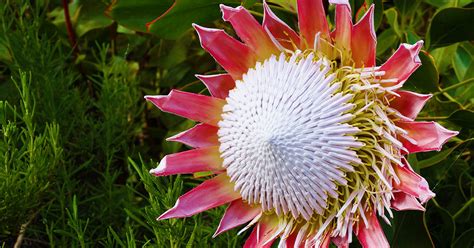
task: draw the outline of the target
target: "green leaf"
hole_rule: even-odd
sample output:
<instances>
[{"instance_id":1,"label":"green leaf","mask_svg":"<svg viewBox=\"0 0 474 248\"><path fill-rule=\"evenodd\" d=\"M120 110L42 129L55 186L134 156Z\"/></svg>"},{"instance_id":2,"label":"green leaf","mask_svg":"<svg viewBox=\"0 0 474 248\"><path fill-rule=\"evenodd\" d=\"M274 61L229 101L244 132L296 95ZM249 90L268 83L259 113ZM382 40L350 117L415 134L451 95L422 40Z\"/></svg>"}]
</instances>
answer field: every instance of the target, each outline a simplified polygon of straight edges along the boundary
<instances>
[{"instance_id":1,"label":"green leaf","mask_svg":"<svg viewBox=\"0 0 474 248\"><path fill-rule=\"evenodd\" d=\"M406 39L407 43L412 44L416 43L418 41L422 39L414 32L412 31L406 31L405 36L406 34Z\"/></svg>"},{"instance_id":2,"label":"green leaf","mask_svg":"<svg viewBox=\"0 0 474 248\"><path fill-rule=\"evenodd\" d=\"M418 159L416 154L414 153L410 154L408 154L407 159L409 163L412 167L414 171L418 173L420 172L420 168L418 164Z\"/></svg>"},{"instance_id":3,"label":"green leaf","mask_svg":"<svg viewBox=\"0 0 474 248\"><path fill-rule=\"evenodd\" d=\"M474 104L474 78L471 77L463 81L458 83L459 84L465 84L458 87L454 90L454 92L451 91L454 97L455 96L456 96L456 100L460 103L464 105L469 104ZM451 81L455 82L455 78ZM454 84L455 85L450 85L452 86L456 85Z\"/></svg>"},{"instance_id":4,"label":"green leaf","mask_svg":"<svg viewBox=\"0 0 474 248\"><path fill-rule=\"evenodd\" d=\"M474 112L469 110L457 110L448 117L448 120L456 124L465 128L474 129Z\"/></svg>"},{"instance_id":5,"label":"green leaf","mask_svg":"<svg viewBox=\"0 0 474 248\"><path fill-rule=\"evenodd\" d=\"M466 79L474 78L474 60L471 60L469 67L468 67L464 76L463 80L468 80Z\"/></svg>"},{"instance_id":6,"label":"green leaf","mask_svg":"<svg viewBox=\"0 0 474 248\"><path fill-rule=\"evenodd\" d=\"M358 22L362 17L368 9L368 5L367 1L363 0L352 0L354 1L350 1L351 7L353 14L352 13L353 21L354 23Z\"/></svg>"},{"instance_id":7,"label":"green leaf","mask_svg":"<svg viewBox=\"0 0 474 248\"><path fill-rule=\"evenodd\" d=\"M219 4L223 3L230 4L239 4L239 1L206 0L176 0L172 7L163 14L148 24L148 31L162 38L169 39L177 39L185 32L190 29L192 23L202 24L210 22L220 18L221 17L221 13L219 9Z\"/></svg>"},{"instance_id":8,"label":"green leaf","mask_svg":"<svg viewBox=\"0 0 474 248\"><path fill-rule=\"evenodd\" d=\"M268 0L268 2L274 3L284 8L285 9L295 13L297 12L297 1L295 0Z\"/></svg>"},{"instance_id":9,"label":"green leaf","mask_svg":"<svg viewBox=\"0 0 474 248\"><path fill-rule=\"evenodd\" d=\"M198 224L199 223L195 222L194 228L192 232L191 236L186 245L186 248L191 248L193 247L193 243L196 236L196 233L198 229Z\"/></svg>"},{"instance_id":10,"label":"green leaf","mask_svg":"<svg viewBox=\"0 0 474 248\"><path fill-rule=\"evenodd\" d=\"M7 46L7 45L1 42L0 43L0 61L9 62L12 60L11 55Z\"/></svg>"},{"instance_id":11,"label":"green leaf","mask_svg":"<svg viewBox=\"0 0 474 248\"><path fill-rule=\"evenodd\" d=\"M453 68L457 77L459 81L462 81L465 77L467 71L472 61L472 58L468 51L462 46L458 46L457 50L452 59Z\"/></svg>"},{"instance_id":12,"label":"green leaf","mask_svg":"<svg viewBox=\"0 0 474 248\"><path fill-rule=\"evenodd\" d=\"M472 229L469 229L460 235L456 240L452 247L455 248L473 247L474 245L474 228L470 228Z\"/></svg>"},{"instance_id":13,"label":"green leaf","mask_svg":"<svg viewBox=\"0 0 474 248\"><path fill-rule=\"evenodd\" d=\"M472 20L474 20L474 8L447 8L441 10L437 13L433 17L431 24L428 30L428 42L430 45L430 49L434 48L446 46L457 42L469 40L474 40L474 30L472 27Z\"/></svg>"},{"instance_id":14,"label":"green leaf","mask_svg":"<svg viewBox=\"0 0 474 248\"><path fill-rule=\"evenodd\" d=\"M437 222L444 227L440 230L440 235L442 238L442 242L444 247L447 247L447 244L452 244L454 240L456 230L456 226L453 218L451 214L444 208L439 205L436 201L436 200L432 199L432 200L436 206L436 208L432 209L438 216L431 216L430 221L431 222L436 221Z\"/></svg>"},{"instance_id":15,"label":"green leaf","mask_svg":"<svg viewBox=\"0 0 474 248\"><path fill-rule=\"evenodd\" d=\"M456 1L452 0L425 0L423 1L431 5L439 8L452 7L462 7L470 3L472 3L472 0L460 0Z\"/></svg>"},{"instance_id":16,"label":"green leaf","mask_svg":"<svg viewBox=\"0 0 474 248\"><path fill-rule=\"evenodd\" d=\"M448 157L457 147L456 145L455 147L454 147L444 150L429 158L418 162L418 165L420 169L422 169L430 167L437 164Z\"/></svg>"},{"instance_id":17,"label":"green leaf","mask_svg":"<svg viewBox=\"0 0 474 248\"><path fill-rule=\"evenodd\" d=\"M146 24L152 21L156 18L162 14L172 6L174 0L142 0L138 1L132 0L117 0L113 2L107 7L106 14L121 25L130 29L139 31L144 32L146 31Z\"/></svg>"},{"instance_id":18,"label":"green leaf","mask_svg":"<svg viewBox=\"0 0 474 248\"><path fill-rule=\"evenodd\" d=\"M257 2L257 0L242 0L242 6L243 6L247 9L249 9L253 7Z\"/></svg>"},{"instance_id":19,"label":"green leaf","mask_svg":"<svg viewBox=\"0 0 474 248\"><path fill-rule=\"evenodd\" d=\"M437 164L445 159L455 150L461 145L467 142L474 140L474 139L468 139L456 144L456 145L450 148L442 150L435 155L427 159L420 161L419 160L417 164L420 169L422 169L427 168Z\"/></svg>"},{"instance_id":20,"label":"green leaf","mask_svg":"<svg viewBox=\"0 0 474 248\"><path fill-rule=\"evenodd\" d=\"M192 39L188 36L183 36L183 37L173 42L169 41L167 42L163 41L155 46L149 53L151 58L149 65L152 66L156 66L160 68L168 69L172 69L180 64L180 63L185 62L188 56L188 50L192 41Z\"/></svg>"},{"instance_id":21,"label":"green leaf","mask_svg":"<svg viewBox=\"0 0 474 248\"><path fill-rule=\"evenodd\" d=\"M377 48L376 55L379 56L386 52L389 49L396 43L399 39L396 33L393 28L391 28L384 30L377 38Z\"/></svg>"},{"instance_id":22,"label":"green leaf","mask_svg":"<svg viewBox=\"0 0 474 248\"><path fill-rule=\"evenodd\" d=\"M394 223L393 223L395 231L391 243L392 247L434 247L431 238L429 231L426 226L424 218L424 213L419 211L405 211L401 212L395 212Z\"/></svg>"},{"instance_id":23,"label":"green leaf","mask_svg":"<svg viewBox=\"0 0 474 248\"><path fill-rule=\"evenodd\" d=\"M100 1L88 0L76 0L69 5L73 5L72 9L75 9L71 13L72 21L74 25L75 31L78 36L81 36L91 30L105 27L113 23L112 21L103 14L107 6Z\"/></svg>"},{"instance_id":24,"label":"green leaf","mask_svg":"<svg viewBox=\"0 0 474 248\"><path fill-rule=\"evenodd\" d=\"M394 3L396 7L400 12L402 16L411 17L415 12L421 2L421 0L394 0Z\"/></svg>"},{"instance_id":25,"label":"green leaf","mask_svg":"<svg viewBox=\"0 0 474 248\"><path fill-rule=\"evenodd\" d=\"M111 25L113 21L104 14L107 7L105 4L100 1L86 0L75 0L68 5L72 24L75 32L79 37L91 30L105 27ZM47 14L52 18L52 23L65 29L65 24L64 11L62 8L58 8Z\"/></svg>"},{"instance_id":26,"label":"green leaf","mask_svg":"<svg viewBox=\"0 0 474 248\"><path fill-rule=\"evenodd\" d=\"M391 8L386 10L385 9L384 13L386 17L388 22L393 29L397 35L399 37L403 36L399 28L398 21L398 13L395 8Z\"/></svg>"},{"instance_id":27,"label":"green leaf","mask_svg":"<svg viewBox=\"0 0 474 248\"><path fill-rule=\"evenodd\" d=\"M383 19L384 9L384 5L382 0L374 0L373 3L375 4L374 17L374 29L377 30L381 24Z\"/></svg>"},{"instance_id":28,"label":"green leaf","mask_svg":"<svg viewBox=\"0 0 474 248\"><path fill-rule=\"evenodd\" d=\"M452 60L452 58L454 55L457 48L458 44L454 44L449 46L433 49L430 53L433 57L437 67L440 73L444 73L445 72L450 68Z\"/></svg>"},{"instance_id":29,"label":"green leaf","mask_svg":"<svg viewBox=\"0 0 474 248\"><path fill-rule=\"evenodd\" d=\"M181 82L185 83L182 81L185 76L191 71L191 67L186 63L182 63L178 65L171 68L167 71L164 74L162 79L160 82L160 87L171 87L175 86Z\"/></svg>"},{"instance_id":30,"label":"green leaf","mask_svg":"<svg viewBox=\"0 0 474 248\"><path fill-rule=\"evenodd\" d=\"M462 46L471 56L472 58L474 55L474 44L470 43L472 42L466 41L468 42L464 42L459 45Z\"/></svg>"},{"instance_id":31,"label":"green leaf","mask_svg":"<svg viewBox=\"0 0 474 248\"><path fill-rule=\"evenodd\" d=\"M438 91L439 75L432 56L424 51L420 51L419 55L422 65L413 73L407 81L405 86L414 88L418 91L427 92L434 92Z\"/></svg>"},{"instance_id":32,"label":"green leaf","mask_svg":"<svg viewBox=\"0 0 474 248\"><path fill-rule=\"evenodd\" d=\"M199 172L193 173L193 177L195 178L199 178L206 177L214 175L214 172L210 171L205 171L207 172Z\"/></svg>"}]
</instances>

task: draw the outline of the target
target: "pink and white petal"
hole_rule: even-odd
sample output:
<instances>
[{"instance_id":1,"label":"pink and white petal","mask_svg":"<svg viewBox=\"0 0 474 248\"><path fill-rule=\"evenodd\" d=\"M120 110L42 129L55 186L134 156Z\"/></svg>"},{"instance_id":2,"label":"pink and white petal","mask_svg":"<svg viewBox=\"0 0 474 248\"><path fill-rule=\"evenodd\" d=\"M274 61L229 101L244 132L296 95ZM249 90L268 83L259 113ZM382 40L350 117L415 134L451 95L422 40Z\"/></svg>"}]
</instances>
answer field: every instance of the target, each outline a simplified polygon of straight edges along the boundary
<instances>
[{"instance_id":1,"label":"pink and white petal","mask_svg":"<svg viewBox=\"0 0 474 248\"><path fill-rule=\"evenodd\" d=\"M391 208L392 208L398 211L410 210L414 210L425 211L425 209L415 197L411 195L407 194L403 192L394 192L394 197L391 202Z\"/></svg>"},{"instance_id":2,"label":"pink and white petal","mask_svg":"<svg viewBox=\"0 0 474 248\"><path fill-rule=\"evenodd\" d=\"M256 55L248 46L238 41L227 34L222 30L202 27L196 24L192 24L199 36L202 47L211 54L216 61L236 80L241 79L242 75L248 71L248 69L254 66L256 62Z\"/></svg>"},{"instance_id":3,"label":"pink and white petal","mask_svg":"<svg viewBox=\"0 0 474 248\"><path fill-rule=\"evenodd\" d=\"M289 235L284 241L280 241L280 242L284 242L284 246L282 247L289 248L294 248L301 247L301 245L297 246L295 246L297 236L297 232L295 231Z\"/></svg>"},{"instance_id":4,"label":"pink and white petal","mask_svg":"<svg viewBox=\"0 0 474 248\"><path fill-rule=\"evenodd\" d=\"M308 239L310 239L311 238L307 237L306 230L307 229L296 228L295 229L284 241L287 248L300 248L307 247L306 243L308 240L308 245L309 247L309 243ZM330 240L329 234L328 236L327 240L323 240L321 245L320 246L321 248L325 248L329 246ZM327 242L326 246L325 242Z\"/></svg>"},{"instance_id":5,"label":"pink and white petal","mask_svg":"<svg viewBox=\"0 0 474 248\"><path fill-rule=\"evenodd\" d=\"M373 3L365 14L357 24L353 26L352 30L351 47L352 53L352 57L354 61L356 67L371 67L375 66L375 62L376 48L377 41L374 26L374 6Z\"/></svg>"},{"instance_id":6,"label":"pink and white petal","mask_svg":"<svg viewBox=\"0 0 474 248\"><path fill-rule=\"evenodd\" d=\"M218 98L225 99L228 95L229 91L235 87L235 82L232 77L228 74L218 74L216 75L196 75L196 77L202 81L205 85L211 94L213 96Z\"/></svg>"},{"instance_id":7,"label":"pink and white petal","mask_svg":"<svg viewBox=\"0 0 474 248\"><path fill-rule=\"evenodd\" d=\"M400 190L405 193L420 199L422 204L426 202L430 199L436 195L429 189L427 181L422 177L409 168L409 166L404 166L404 167L396 165L394 168L397 175L401 183L394 182L394 188Z\"/></svg>"},{"instance_id":8,"label":"pink and white petal","mask_svg":"<svg viewBox=\"0 0 474 248\"><path fill-rule=\"evenodd\" d=\"M258 239L258 223L257 226L254 227L251 234L250 235L247 239L243 247L244 248L269 248L272 246L273 242L274 241L272 241L267 244L262 244Z\"/></svg>"},{"instance_id":9,"label":"pink and white petal","mask_svg":"<svg viewBox=\"0 0 474 248\"><path fill-rule=\"evenodd\" d=\"M326 232L326 233L318 237L320 238L316 239L315 238L317 237L313 236L308 237L308 239L302 241L301 244L304 247L312 247L325 248L329 248L330 245L332 240L333 240L330 234L330 232Z\"/></svg>"},{"instance_id":10,"label":"pink and white petal","mask_svg":"<svg viewBox=\"0 0 474 248\"><path fill-rule=\"evenodd\" d=\"M254 228L251 234L244 244L244 248L269 248L272 244L276 238L276 233L278 230L278 219L273 216L263 216Z\"/></svg>"},{"instance_id":11,"label":"pink and white petal","mask_svg":"<svg viewBox=\"0 0 474 248\"><path fill-rule=\"evenodd\" d=\"M410 153L423 152L436 150L437 151L441 151L442 145L450 139L458 134L458 132L449 130L443 127L435 122L425 122L403 121L399 121L395 123L399 127L405 130L408 134L399 138L403 145L408 151Z\"/></svg>"},{"instance_id":12,"label":"pink and white petal","mask_svg":"<svg viewBox=\"0 0 474 248\"><path fill-rule=\"evenodd\" d=\"M218 127L202 123L200 123L192 128L173 136L166 139L167 141L171 141L178 142L185 144L194 148L214 146L218 146L220 144L218 140L218 134L217 136Z\"/></svg>"},{"instance_id":13,"label":"pink and white petal","mask_svg":"<svg viewBox=\"0 0 474 248\"><path fill-rule=\"evenodd\" d=\"M349 248L349 242L347 238L348 237L344 237L336 236L331 239L334 244L339 248Z\"/></svg>"},{"instance_id":14,"label":"pink and white petal","mask_svg":"<svg viewBox=\"0 0 474 248\"><path fill-rule=\"evenodd\" d=\"M273 42L261 25L258 22L243 6L239 6L235 8L227 6L221 4L220 7L223 14L222 18L226 21L230 22L233 27L235 31L242 41L246 44L253 50L260 60L264 60L268 58L273 54L279 54L280 52L276 45Z\"/></svg>"},{"instance_id":15,"label":"pink and white petal","mask_svg":"<svg viewBox=\"0 0 474 248\"><path fill-rule=\"evenodd\" d=\"M350 3L346 0L329 0L330 3L336 5L335 19L336 25L336 29L334 30L335 42L336 47L337 47L343 51L351 51L352 21Z\"/></svg>"},{"instance_id":16,"label":"pink and white petal","mask_svg":"<svg viewBox=\"0 0 474 248\"><path fill-rule=\"evenodd\" d=\"M258 206L252 206L246 203L241 199L238 199L230 203L224 214L216 231L213 237L215 237L223 232L229 230L246 223L253 219L262 212L261 208Z\"/></svg>"},{"instance_id":17,"label":"pink and white petal","mask_svg":"<svg viewBox=\"0 0 474 248\"><path fill-rule=\"evenodd\" d=\"M298 17L300 33L301 37L301 46L304 48L312 48L313 46L316 34L319 33L323 39L329 40L330 36L329 33L329 29L322 0L297 0Z\"/></svg>"},{"instance_id":18,"label":"pink and white petal","mask_svg":"<svg viewBox=\"0 0 474 248\"><path fill-rule=\"evenodd\" d=\"M395 92L400 95L392 99L389 104L389 106L395 109L404 116L410 119L414 120L425 104L432 96L431 94L419 94L414 92L399 90Z\"/></svg>"},{"instance_id":19,"label":"pink and white petal","mask_svg":"<svg viewBox=\"0 0 474 248\"><path fill-rule=\"evenodd\" d=\"M226 101L216 98L198 94L180 91L176 90L172 90L168 95L145 96L145 99L151 102L162 111L174 114L197 121L216 126L220 120L223 106L226 104Z\"/></svg>"},{"instance_id":20,"label":"pink and white petal","mask_svg":"<svg viewBox=\"0 0 474 248\"><path fill-rule=\"evenodd\" d=\"M325 235L324 236L320 245L320 248L329 248L331 241L331 237L329 233L329 232Z\"/></svg>"},{"instance_id":21,"label":"pink and white petal","mask_svg":"<svg viewBox=\"0 0 474 248\"><path fill-rule=\"evenodd\" d=\"M207 180L195 188L186 193L180 197L178 199L174 207L170 209L161 215L158 220L173 218L179 218L188 217L199 213L215 207L220 206L237 199L241 198L240 194L234 190L234 185L231 183L229 178L225 174L221 174L211 179Z\"/></svg>"},{"instance_id":22,"label":"pink and white petal","mask_svg":"<svg viewBox=\"0 0 474 248\"><path fill-rule=\"evenodd\" d=\"M417 41L414 45L406 44L401 44L394 54L381 66L380 71L385 71L385 75L381 78L388 79L397 79L397 82L386 83L383 85L387 87L392 86L399 84L403 84L409 77L421 64L420 59L418 55L423 45L423 41Z\"/></svg>"},{"instance_id":23,"label":"pink and white petal","mask_svg":"<svg viewBox=\"0 0 474 248\"><path fill-rule=\"evenodd\" d=\"M196 172L215 171L219 171L224 169L222 166L222 158L220 157L219 148L218 146L208 147L195 149L177 153L166 155L161 161L158 167L149 171L155 176L165 176L177 174L191 174Z\"/></svg>"},{"instance_id":24,"label":"pink and white petal","mask_svg":"<svg viewBox=\"0 0 474 248\"><path fill-rule=\"evenodd\" d=\"M365 248L389 248L390 246L380 225L375 212L370 215L366 213L368 224L367 222L368 226L365 225L364 221L359 221L359 226L358 231L356 234L361 245Z\"/></svg>"},{"instance_id":25,"label":"pink and white petal","mask_svg":"<svg viewBox=\"0 0 474 248\"><path fill-rule=\"evenodd\" d=\"M295 50L300 44L300 39L297 33L290 27L284 22L275 15L264 0L263 6L264 4L264 14L263 21L262 25L264 29L268 30L283 47L290 50Z\"/></svg>"}]
</instances>

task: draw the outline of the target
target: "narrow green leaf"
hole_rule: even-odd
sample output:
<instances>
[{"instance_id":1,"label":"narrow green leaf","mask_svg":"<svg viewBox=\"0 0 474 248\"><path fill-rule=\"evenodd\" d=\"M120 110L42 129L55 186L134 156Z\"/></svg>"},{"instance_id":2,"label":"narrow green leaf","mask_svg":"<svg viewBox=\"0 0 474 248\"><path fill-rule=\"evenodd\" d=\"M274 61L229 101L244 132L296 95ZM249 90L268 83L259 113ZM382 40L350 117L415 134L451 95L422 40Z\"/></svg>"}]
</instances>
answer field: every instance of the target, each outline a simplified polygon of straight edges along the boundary
<instances>
[{"instance_id":1,"label":"narrow green leaf","mask_svg":"<svg viewBox=\"0 0 474 248\"><path fill-rule=\"evenodd\" d=\"M257 2L257 0L242 0L242 6L243 6L248 9L252 8Z\"/></svg>"},{"instance_id":2,"label":"narrow green leaf","mask_svg":"<svg viewBox=\"0 0 474 248\"><path fill-rule=\"evenodd\" d=\"M424 160L418 161L417 166L421 169L427 168L437 164L445 159L455 150L461 145L469 141L470 141L474 140L474 139L469 139L464 141L463 141L450 148L446 149L445 149L441 151L435 155L429 158Z\"/></svg>"},{"instance_id":3,"label":"narrow green leaf","mask_svg":"<svg viewBox=\"0 0 474 248\"><path fill-rule=\"evenodd\" d=\"M197 233L198 225L196 221L193 229L193 230L191 234L191 236L188 241L186 245L186 248L192 248L194 243L194 240L196 236L196 231Z\"/></svg>"},{"instance_id":4,"label":"narrow green leaf","mask_svg":"<svg viewBox=\"0 0 474 248\"><path fill-rule=\"evenodd\" d=\"M7 46L4 43L0 42L0 61L6 62L10 62L12 58Z\"/></svg>"},{"instance_id":5,"label":"narrow green leaf","mask_svg":"<svg viewBox=\"0 0 474 248\"><path fill-rule=\"evenodd\" d=\"M212 176L214 173L210 171L206 171L208 172L199 172L193 173L193 177L195 178L199 178L203 177Z\"/></svg>"},{"instance_id":6,"label":"narrow green leaf","mask_svg":"<svg viewBox=\"0 0 474 248\"><path fill-rule=\"evenodd\" d=\"M268 2L274 3L281 6L282 7L287 10L296 13L297 11L297 1L295 0L269 0Z\"/></svg>"},{"instance_id":7,"label":"narrow green leaf","mask_svg":"<svg viewBox=\"0 0 474 248\"><path fill-rule=\"evenodd\" d=\"M118 244L119 245L122 247L127 247L123 242L120 237L121 236L117 234L111 226L109 226L108 230L109 234L110 232L114 238L114 239Z\"/></svg>"}]
</instances>

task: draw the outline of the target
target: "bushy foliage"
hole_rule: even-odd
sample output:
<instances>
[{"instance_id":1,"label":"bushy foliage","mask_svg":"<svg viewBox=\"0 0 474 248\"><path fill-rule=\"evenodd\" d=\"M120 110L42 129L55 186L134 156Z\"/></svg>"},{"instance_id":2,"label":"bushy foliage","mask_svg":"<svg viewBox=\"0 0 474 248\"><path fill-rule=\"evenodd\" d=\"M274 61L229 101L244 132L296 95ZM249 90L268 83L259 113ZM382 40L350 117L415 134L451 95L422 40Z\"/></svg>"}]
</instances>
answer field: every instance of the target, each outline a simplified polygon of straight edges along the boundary
<instances>
[{"instance_id":1,"label":"bushy foliage","mask_svg":"<svg viewBox=\"0 0 474 248\"><path fill-rule=\"evenodd\" d=\"M178 143L164 142L165 138L192 126L193 122L155 110L142 99L145 94L166 94L172 87L207 94L204 86L197 81L193 74L221 71L211 57L202 50L195 34L190 29L192 22L217 26L233 33L220 19L219 0L182 0L138 1L121 0L113 1L75 0L68 4L69 16L65 18L64 1L31 1L7 0L0 3L0 241L4 247L19 245L27 247L134 247L138 246L165 247L240 247L248 233L237 235L237 229L211 238L225 208L218 208L184 220L156 221L156 217L174 205L179 195L200 183L202 179L189 176L153 177L148 172L163 155L187 149ZM355 13L362 5L362 11L353 16L361 17L365 4L376 3L375 20L378 38L377 57L379 64L392 54L400 42L412 43L419 39L426 39L425 47L420 57L423 64L404 87L422 93L430 93L434 95L417 120L438 121L448 128L460 131L460 135L445 146L442 151L409 155L410 162L429 182L437 196L426 205L427 212L397 212L391 227L384 226L388 238L395 247L471 247L474 243L473 151L474 95L474 33L468 23L474 23L473 5L470 1L416 0L355 0L350 2ZM296 22L291 0L271 0L273 10L283 19L294 26ZM242 4L261 20L262 1L243 0L224 1L232 6Z\"/></svg>"}]
</instances>

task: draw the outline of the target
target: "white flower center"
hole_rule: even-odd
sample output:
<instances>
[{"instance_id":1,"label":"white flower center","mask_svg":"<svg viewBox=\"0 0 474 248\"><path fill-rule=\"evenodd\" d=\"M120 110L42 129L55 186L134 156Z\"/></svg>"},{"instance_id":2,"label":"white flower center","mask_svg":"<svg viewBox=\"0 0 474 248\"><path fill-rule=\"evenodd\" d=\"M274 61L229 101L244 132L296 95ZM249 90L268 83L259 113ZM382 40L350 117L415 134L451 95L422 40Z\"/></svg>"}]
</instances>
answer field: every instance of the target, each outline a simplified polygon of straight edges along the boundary
<instances>
[{"instance_id":1,"label":"white flower center","mask_svg":"<svg viewBox=\"0 0 474 248\"><path fill-rule=\"evenodd\" d=\"M341 92L341 83L335 81L335 74L328 74L331 68L328 61L324 59L315 60L312 54L305 57L295 54L288 58L283 54L278 58L273 56L262 64L258 63L255 68L248 71L229 94L219 126L220 151L228 174L245 200L252 204L261 204L264 210L274 210L278 215L290 213L296 218L301 216L308 221L314 213L323 214L328 205L327 201L328 197L338 198L338 186L347 185L345 173L353 170L353 165L361 162L354 149L362 146L352 134L359 130L346 123L354 117L349 112L354 106L348 102L354 96Z\"/></svg>"}]
</instances>

